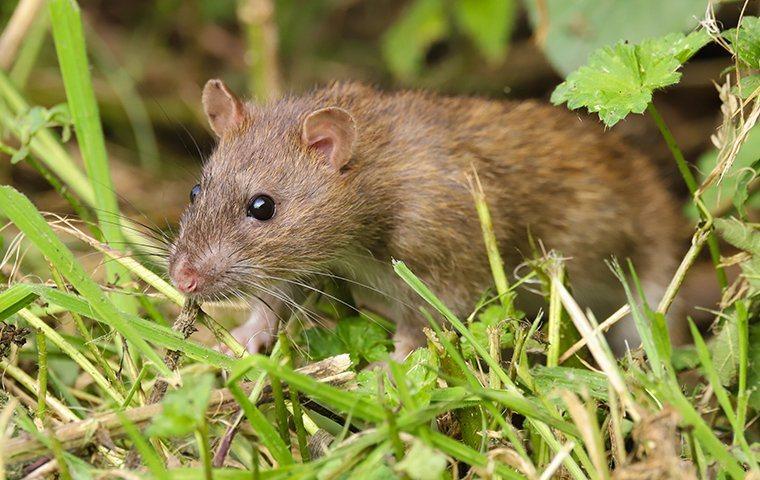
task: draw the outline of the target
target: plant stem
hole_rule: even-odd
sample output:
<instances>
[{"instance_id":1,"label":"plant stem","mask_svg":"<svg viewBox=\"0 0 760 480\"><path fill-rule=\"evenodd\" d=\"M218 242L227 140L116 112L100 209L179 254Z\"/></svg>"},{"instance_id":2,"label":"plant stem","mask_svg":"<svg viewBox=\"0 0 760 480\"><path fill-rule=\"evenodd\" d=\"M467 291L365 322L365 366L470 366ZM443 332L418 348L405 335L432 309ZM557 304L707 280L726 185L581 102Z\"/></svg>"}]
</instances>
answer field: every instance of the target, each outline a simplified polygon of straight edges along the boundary
<instances>
[{"instance_id":1,"label":"plant stem","mask_svg":"<svg viewBox=\"0 0 760 480\"><path fill-rule=\"evenodd\" d=\"M124 401L122 405L122 409L127 408L130 404L132 399L137 391L141 389L141 383L148 370L147 365L144 364L141 368L130 389L127 393Z\"/></svg>"},{"instance_id":2,"label":"plant stem","mask_svg":"<svg viewBox=\"0 0 760 480\"><path fill-rule=\"evenodd\" d=\"M247 43L246 61L249 65L249 82L251 94L258 100L263 101L277 97L280 93L280 79L277 55L278 41L277 27L274 19L275 7L273 0L239 0L237 14L240 21L245 27Z\"/></svg>"},{"instance_id":3,"label":"plant stem","mask_svg":"<svg viewBox=\"0 0 760 480\"><path fill-rule=\"evenodd\" d=\"M513 302L514 293L510 292L508 280L504 270L504 264L499 251L498 244L494 231L491 215L487 205L483 188L478 176L473 167L473 178L470 179L470 188L475 204L481 226L482 233L496 289L507 317L511 317L514 313Z\"/></svg>"},{"instance_id":4,"label":"plant stem","mask_svg":"<svg viewBox=\"0 0 760 480\"><path fill-rule=\"evenodd\" d=\"M38 386L37 397L38 401L37 416L44 426L46 422L46 407L47 385L48 370L47 357L47 346L45 336L41 329L37 329L36 336L38 355Z\"/></svg>"},{"instance_id":5,"label":"plant stem","mask_svg":"<svg viewBox=\"0 0 760 480\"><path fill-rule=\"evenodd\" d=\"M686 161L674 137L653 103L650 102L647 109L659 130L676 162L678 168L692 196L697 194L698 186L697 182ZM710 254L715 267L718 280L721 289L725 289L728 284L727 276L722 266L720 266L720 252L717 240L713 233L710 233L707 241ZM709 222L710 220L702 209L698 209L703 220ZM696 197L694 201L699 201Z\"/></svg>"},{"instance_id":6,"label":"plant stem","mask_svg":"<svg viewBox=\"0 0 760 480\"><path fill-rule=\"evenodd\" d=\"M196 431L196 438L198 445L199 454L203 462L204 476L205 480L213 480L211 457L209 443L208 425L204 417L202 422Z\"/></svg>"},{"instance_id":7,"label":"plant stem","mask_svg":"<svg viewBox=\"0 0 760 480\"><path fill-rule=\"evenodd\" d=\"M750 363L749 355L748 311L746 305L743 301L738 301L735 305L737 322L739 362L738 365L738 384L736 413L734 427L734 435L733 444L735 445L744 438L744 431L746 420L746 413L749 397L749 393L747 390L747 385L748 367Z\"/></svg>"},{"instance_id":8,"label":"plant stem","mask_svg":"<svg viewBox=\"0 0 760 480\"><path fill-rule=\"evenodd\" d=\"M549 282L550 295L549 302L548 337L548 349L546 363L547 367L554 367L559 365L561 334L562 306L558 291L553 282ZM564 267L559 263L557 277L559 282L564 284Z\"/></svg>"}]
</instances>

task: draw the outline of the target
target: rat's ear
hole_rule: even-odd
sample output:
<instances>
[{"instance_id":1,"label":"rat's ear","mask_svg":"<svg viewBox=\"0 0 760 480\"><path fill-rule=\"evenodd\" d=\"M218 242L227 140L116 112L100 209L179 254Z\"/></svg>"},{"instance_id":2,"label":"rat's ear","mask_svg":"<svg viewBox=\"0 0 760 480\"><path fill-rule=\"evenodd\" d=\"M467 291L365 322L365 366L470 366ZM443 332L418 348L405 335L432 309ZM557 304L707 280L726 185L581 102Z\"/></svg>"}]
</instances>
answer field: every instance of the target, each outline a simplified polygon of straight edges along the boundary
<instances>
[{"instance_id":1,"label":"rat's ear","mask_svg":"<svg viewBox=\"0 0 760 480\"><path fill-rule=\"evenodd\" d=\"M211 79L205 84L202 95L202 102L207 118L212 129L218 137L222 137L227 132L238 127L245 120L245 107L242 101L219 79Z\"/></svg>"},{"instance_id":2,"label":"rat's ear","mask_svg":"<svg viewBox=\"0 0 760 480\"><path fill-rule=\"evenodd\" d=\"M355 121L349 112L337 107L328 107L314 111L307 116L303 123L302 140L308 148L313 148L323 155L335 170L339 170L348 163L352 155L355 141L357 136Z\"/></svg>"}]
</instances>

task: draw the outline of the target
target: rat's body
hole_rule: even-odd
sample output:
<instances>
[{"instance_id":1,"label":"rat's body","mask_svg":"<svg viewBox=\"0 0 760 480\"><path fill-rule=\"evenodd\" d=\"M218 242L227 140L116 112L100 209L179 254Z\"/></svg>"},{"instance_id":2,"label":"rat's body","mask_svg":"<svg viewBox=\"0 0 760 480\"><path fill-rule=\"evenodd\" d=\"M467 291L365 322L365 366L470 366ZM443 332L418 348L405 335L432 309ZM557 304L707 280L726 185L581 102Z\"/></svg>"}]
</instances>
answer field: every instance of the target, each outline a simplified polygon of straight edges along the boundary
<instances>
[{"instance_id":1,"label":"rat's body","mask_svg":"<svg viewBox=\"0 0 760 480\"><path fill-rule=\"evenodd\" d=\"M423 303L391 269L391 259L401 260L460 317L468 314L492 281L481 231L467 179L475 169L482 183L508 273L531 254L529 235L568 258L567 265L576 298L602 319L625 302L621 287L604 262L612 256L632 259L651 302L661 295L676 266L678 216L672 200L648 160L590 122L583 122L568 112L536 102L514 102L445 97L417 92L384 93L358 84L337 84L301 97L286 98L263 106L241 104L220 82L211 80L204 91L204 105L221 143L204 169L198 197L183 218L180 235L173 251L170 271L179 288L202 299L229 294L232 289L279 295L285 285L306 284L316 271L350 278L357 301L396 322L397 357L422 344L425 321L416 308ZM277 313L258 304L250 322L237 333L254 350L266 344ZM277 208L272 219L261 221L246 214L250 201L262 193L274 199ZM615 336L618 344L633 334L625 327ZM282 303L270 299L269 304L277 311Z\"/></svg>"}]
</instances>

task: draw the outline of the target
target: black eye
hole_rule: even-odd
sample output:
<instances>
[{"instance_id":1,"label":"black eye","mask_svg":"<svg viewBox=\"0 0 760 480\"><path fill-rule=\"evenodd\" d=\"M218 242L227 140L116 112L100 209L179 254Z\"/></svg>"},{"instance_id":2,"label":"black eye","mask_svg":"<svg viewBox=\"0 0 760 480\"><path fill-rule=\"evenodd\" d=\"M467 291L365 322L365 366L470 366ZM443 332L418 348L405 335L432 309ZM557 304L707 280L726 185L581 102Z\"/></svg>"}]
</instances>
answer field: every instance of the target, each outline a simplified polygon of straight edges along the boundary
<instances>
[{"instance_id":1,"label":"black eye","mask_svg":"<svg viewBox=\"0 0 760 480\"><path fill-rule=\"evenodd\" d=\"M247 208L247 215L261 221L265 221L271 219L275 213L275 203L273 199L266 195L258 195L252 199Z\"/></svg>"},{"instance_id":2,"label":"black eye","mask_svg":"<svg viewBox=\"0 0 760 480\"><path fill-rule=\"evenodd\" d=\"M200 184L196 184L196 185L192 187L189 197L190 197L190 203L194 202L195 198L201 193L201 188Z\"/></svg>"}]
</instances>

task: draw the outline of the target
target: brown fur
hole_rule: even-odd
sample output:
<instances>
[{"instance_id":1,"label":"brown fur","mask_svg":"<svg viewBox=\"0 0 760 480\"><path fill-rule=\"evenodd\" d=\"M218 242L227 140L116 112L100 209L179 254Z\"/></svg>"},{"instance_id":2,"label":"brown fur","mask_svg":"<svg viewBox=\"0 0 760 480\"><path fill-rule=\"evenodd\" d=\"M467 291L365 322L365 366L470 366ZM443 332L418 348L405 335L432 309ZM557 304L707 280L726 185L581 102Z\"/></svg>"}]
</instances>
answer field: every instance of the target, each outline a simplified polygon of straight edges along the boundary
<instances>
[{"instance_id":1,"label":"brown fur","mask_svg":"<svg viewBox=\"0 0 760 480\"><path fill-rule=\"evenodd\" d=\"M475 168L482 182L508 272L530 254L528 234L569 258L567 265L577 298L602 318L624 303L622 292L604 261L612 256L632 259L646 288L655 298L675 271L679 217L675 204L646 157L621 143L615 135L564 110L533 101L491 101L477 98L447 97L421 92L385 93L357 83L338 83L299 97L288 97L266 105L247 104L246 127L223 137L203 171L200 195L182 217L181 231L171 258L173 275L181 258L202 272L205 287L197 296L206 299L255 284L272 285L271 279L255 277L305 278L304 270L332 271L367 283L402 300L409 308L385 304L384 312L399 324L399 332L413 344L419 342L422 320L414 307L421 303L388 268L391 259L403 260L458 316L467 314L492 281L479 223L465 177ZM314 110L335 106L347 111L355 122L357 135L349 162L340 171L330 167L315 149L307 148L302 139L303 120ZM278 203L274 219L261 223L245 216L246 206L254 194L267 193Z\"/></svg>"}]
</instances>

